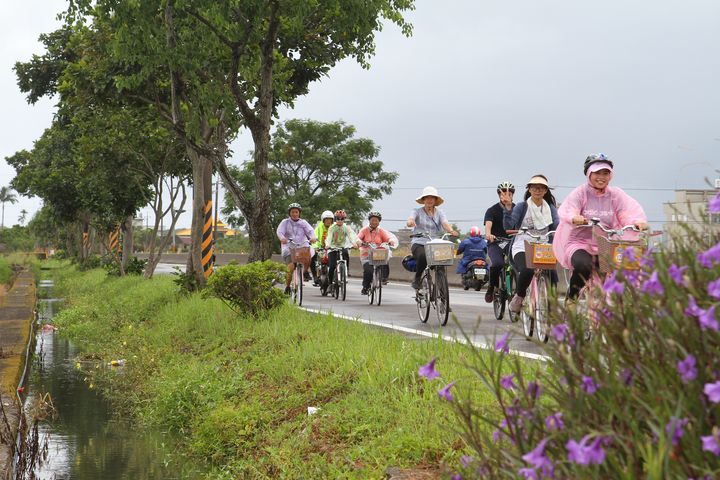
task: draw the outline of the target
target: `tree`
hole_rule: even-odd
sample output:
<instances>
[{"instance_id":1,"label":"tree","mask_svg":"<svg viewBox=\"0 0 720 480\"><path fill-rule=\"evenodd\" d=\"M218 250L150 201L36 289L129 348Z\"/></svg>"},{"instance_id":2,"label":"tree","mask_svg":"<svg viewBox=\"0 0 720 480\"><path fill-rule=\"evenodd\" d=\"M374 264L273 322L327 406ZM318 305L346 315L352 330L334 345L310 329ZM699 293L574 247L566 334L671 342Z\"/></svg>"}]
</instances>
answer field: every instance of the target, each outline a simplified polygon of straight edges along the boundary
<instances>
[{"instance_id":1,"label":"tree","mask_svg":"<svg viewBox=\"0 0 720 480\"><path fill-rule=\"evenodd\" d=\"M18 218L18 221L21 225L24 224L27 218L28 211L24 209L22 209Z\"/></svg>"},{"instance_id":2,"label":"tree","mask_svg":"<svg viewBox=\"0 0 720 480\"><path fill-rule=\"evenodd\" d=\"M269 221L271 205L269 170L270 127L280 105L292 105L295 98L308 92L309 84L325 76L338 61L351 56L366 68L374 49L375 32L381 29L383 20L397 24L407 36L412 28L403 18L402 13L413 9L414 0L377 0L369 2L286 0L179 0L132 2L71 0L68 19L80 12L97 15L100 11L113 21L117 31L115 52L138 65L131 79L147 75L168 75L172 98L170 111L176 131L183 134L194 162L194 187L200 189L199 180L207 181L209 177L203 170L203 159L210 159L218 170L226 187L247 220L252 249L250 260L269 259L272 234ZM250 131L254 144L252 195L248 195L232 176L226 163L227 145L242 124ZM193 209L195 219L198 209L197 200Z\"/></svg>"},{"instance_id":3,"label":"tree","mask_svg":"<svg viewBox=\"0 0 720 480\"><path fill-rule=\"evenodd\" d=\"M0 202L2 205L2 218L0 222L0 230L4 229L4 215L5 203L13 204L17 203L17 196L13 192L11 188L4 186L0 188Z\"/></svg>"},{"instance_id":4,"label":"tree","mask_svg":"<svg viewBox=\"0 0 720 480\"><path fill-rule=\"evenodd\" d=\"M395 172L386 172L382 161L376 160L379 150L372 140L365 138L354 138L355 128L340 121L326 123L310 120L292 119L279 126L273 136L269 158L270 193L272 200L272 224L277 225L287 214L287 205L295 201L303 206L303 216L308 219L318 219L322 211L344 209L353 223L360 224L375 201L392 192L392 185L399 175ZM252 192L253 165L249 162L240 169L233 169L233 175L245 191ZM222 212L236 223L245 224L246 218L226 199L226 207Z\"/></svg>"}]
</instances>

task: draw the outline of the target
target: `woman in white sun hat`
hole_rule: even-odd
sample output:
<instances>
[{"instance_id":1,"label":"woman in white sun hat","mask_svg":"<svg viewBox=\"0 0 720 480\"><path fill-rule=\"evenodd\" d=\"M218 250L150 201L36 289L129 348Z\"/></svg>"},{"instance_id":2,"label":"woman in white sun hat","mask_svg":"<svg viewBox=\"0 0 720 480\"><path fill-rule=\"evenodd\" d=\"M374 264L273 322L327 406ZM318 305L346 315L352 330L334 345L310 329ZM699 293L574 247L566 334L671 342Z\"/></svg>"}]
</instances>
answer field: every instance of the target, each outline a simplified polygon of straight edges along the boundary
<instances>
[{"instance_id":1,"label":"woman in white sun hat","mask_svg":"<svg viewBox=\"0 0 720 480\"><path fill-rule=\"evenodd\" d=\"M524 201L517 204L511 212L506 210L504 214L504 228L509 231L527 227L529 233L536 235L543 235L550 231L554 231L558 225L559 219L555 199L550 190L547 178L543 174L535 175L528 181ZM511 250L513 265L517 274L517 290L510 303L509 308L513 313L519 313L535 270L526 267L525 254L525 240L534 241L528 234L519 234L514 237Z\"/></svg>"},{"instance_id":2,"label":"woman in white sun hat","mask_svg":"<svg viewBox=\"0 0 720 480\"><path fill-rule=\"evenodd\" d=\"M422 193L415 201L422 206L412 210L411 214L407 221L407 227L413 228L412 234L426 233L434 237L438 236L444 231L450 233L455 236L459 235L447 220L444 212L437 207L444 203L444 199L438 193L437 188L428 186L423 189ZM427 265L424 246L430 240L423 237L412 237L411 244L411 252L417 263L415 278L412 284L413 289L418 289L421 275Z\"/></svg>"}]
</instances>

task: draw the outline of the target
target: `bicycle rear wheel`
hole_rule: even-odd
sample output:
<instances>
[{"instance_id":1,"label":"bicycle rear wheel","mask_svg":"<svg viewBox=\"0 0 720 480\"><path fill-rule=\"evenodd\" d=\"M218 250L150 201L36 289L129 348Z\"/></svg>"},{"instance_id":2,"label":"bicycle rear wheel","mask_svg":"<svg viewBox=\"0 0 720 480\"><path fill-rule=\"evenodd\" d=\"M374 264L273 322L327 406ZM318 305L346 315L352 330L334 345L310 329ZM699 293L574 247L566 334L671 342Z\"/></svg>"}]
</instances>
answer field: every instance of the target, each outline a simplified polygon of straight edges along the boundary
<instances>
[{"instance_id":1,"label":"bicycle rear wheel","mask_svg":"<svg viewBox=\"0 0 720 480\"><path fill-rule=\"evenodd\" d=\"M541 342L545 343L548 341L549 329L548 325L549 307L548 279L546 274L543 274L537 278L537 292L536 294L537 302L535 306L535 328L537 337Z\"/></svg>"},{"instance_id":2,"label":"bicycle rear wheel","mask_svg":"<svg viewBox=\"0 0 720 480\"><path fill-rule=\"evenodd\" d=\"M422 323L426 323L429 316L430 306L430 289L431 287L427 270L421 278L420 288L418 290L416 294L416 301L419 317Z\"/></svg>"},{"instance_id":3,"label":"bicycle rear wheel","mask_svg":"<svg viewBox=\"0 0 720 480\"><path fill-rule=\"evenodd\" d=\"M347 284L347 274L346 265L341 264L340 269L340 280L339 284L340 288L340 295L343 302L346 298Z\"/></svg>"},{"instance_id":4,"label":"bicycle rear wheel","mask_svg":"<svg viewBox=\"0 0 720 480\"><path fill-rule=\"evenodd\" d=\"M449 295L449 290L446 272L444 266L438 266L435 270L435 299L436 312L440 326L446 326L448 319L450 310Z\"/></svg>"}]
</instances>

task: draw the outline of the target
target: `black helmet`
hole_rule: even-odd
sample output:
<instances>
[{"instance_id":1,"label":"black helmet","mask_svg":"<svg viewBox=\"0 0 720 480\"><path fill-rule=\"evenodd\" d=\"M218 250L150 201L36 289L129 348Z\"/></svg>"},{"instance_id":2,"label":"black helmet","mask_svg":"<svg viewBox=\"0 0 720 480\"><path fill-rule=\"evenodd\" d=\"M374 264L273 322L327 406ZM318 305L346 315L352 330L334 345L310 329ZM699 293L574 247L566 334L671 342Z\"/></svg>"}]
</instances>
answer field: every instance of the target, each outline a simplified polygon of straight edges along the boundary
<instances>
[{"instance_id":1,"label":"black helmet","mask_svg":"<svg viewBox=\"0 0 720 480\"><path fill-rule=\"evenodd\" d=\"M375 217L379 219L377 220L382 220L382 216L380 212L376 211L371 211L368 215L368 220L369 220L373 217Z\"/></svg>"},{"instance_id":2,"label":"black helmet","mask_svg":"<svg viewBox=\"0 0 720 480\"><path fill-rule=\"evenodd\" d=\"M407 271L412 272L416 272L417 267L417 263L414 257L410 254L405 256L402 260L402 265Z\"/></svg>"},{"instance_id":3,"label":"black helmet","mask_svg":"<svg viewBox=\"0 0 720 480\"><path fill-rule=\"evenodd\" d=\"M591 165L596 163L600 163L600 162L609 164L611 168L615 168L613 162L609 159L608 159L606 155L602 153L592 154L587 157L584 163L584 175L587 175L588 170Z\"/></svg>"}]
</instances>

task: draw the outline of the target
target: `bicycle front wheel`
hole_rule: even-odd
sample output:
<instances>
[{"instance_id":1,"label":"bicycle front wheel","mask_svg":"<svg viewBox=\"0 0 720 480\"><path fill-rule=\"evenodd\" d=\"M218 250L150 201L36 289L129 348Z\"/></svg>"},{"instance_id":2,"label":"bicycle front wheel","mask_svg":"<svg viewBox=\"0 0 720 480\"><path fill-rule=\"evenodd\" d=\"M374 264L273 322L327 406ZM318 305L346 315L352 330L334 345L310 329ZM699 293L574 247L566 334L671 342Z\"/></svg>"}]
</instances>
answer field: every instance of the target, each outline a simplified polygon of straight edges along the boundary
<instances>
[{"instance_id":1,"label":"bicycle front wheel","mask_svg":"<svg viewBox=\"0 0 720 480\"><path fill-rule=\"evenodd\" d=\"M537 278L537 283L535 313L535 322L537 338L544 343L548 342L549 328L548 324L549 308L548 279L546 274L543 274Z\"/></svg>"},{"instance_id":2,"label":"bicycle front wheel","mask_svg":"<svg viewBox=\"0 0 720 480\"><path fill-rule=\"evenodd\" d=\"M375 270L376 278L376 287L377 305L380 306L382 298L382 276L380 268Z\"/></svg>"},{"instance_id":3,"label":"bicycle front wheel","mask_svg":"<svg viewBox=\"0 0 720 480\"><path fill-rule=\"evenodd\" d=\"M449 316L450 309L449 296L449 290L446 272L444 267L438 266L435 271L435 303L438 320L441 326L446 326Z\"/></svg>"},{"instance_id":4,"label":"bicycle front wheel","mask_svg":"<svg viewBox=\"0 0 720 480\"><path fill-rule=\"evenodd\" d=\"M341 264L340 269L340 278L339 280L340 294L342 301L346 301L347 281L347 274L346 265Z\"/></svg>"},{"instance_id":5,"label":"bicycle front wheel","mask_svg":"<svg viewBox=\"0 0 720 480\"><path fill-rule=\"evenodd\" d=\"M510 290L506 292L506 300L509 307L509 303L513 297L517 289L516 277L515 272L511 270L509 274L509 280ZM514 323L518 321L520 315L511 311L508 306L509 319ZM532 330L529 334L532 335Z\"/></svg>"},{"instance_id":6,"label":"bicycle front wheel","mask_svg":"<svg viewBox=\"0 0 720 480\"><path fill-rule=\"evenodd\" d=\"M531 340L534 332L534 309L533 300L535 297L536 281L534 278L527 290L525 299L519 315L523 326L523 332L527 340Z\"/></svg>"},{"instance_id":7,"label":"bicycle front wheel","mask_svg":"<svg viewBox=\"0 0 720 480\"><path fill-rule=\"evenodd\" d=\"M416 303L420 320L424 323L428 320L430 308L430 288L431 288L428 271L426 271L421 278L420 288L416 291Z\"/></svg>"},{"instance_id":8,"label":"bicycle front wheel","mask_svg":"<svg viewBox=\"0 0 720 480\"><path fill-rule=\"evenodd\" d=\"M293 276L292 297L293 303L298 305L302 305L303 268L302 264L296 264L295 269Z\"/></svg>"}]
</instances>

